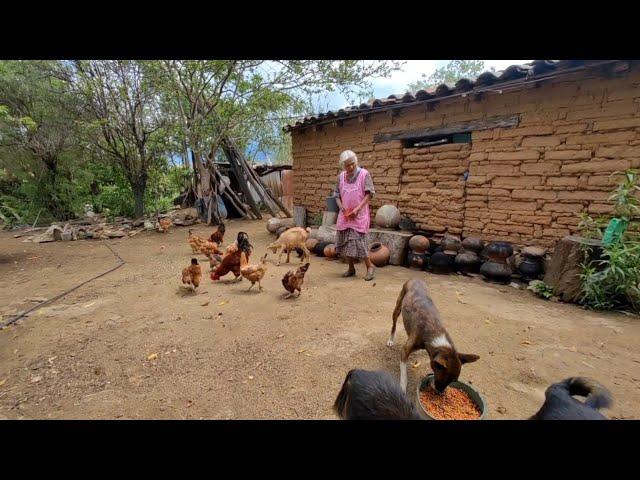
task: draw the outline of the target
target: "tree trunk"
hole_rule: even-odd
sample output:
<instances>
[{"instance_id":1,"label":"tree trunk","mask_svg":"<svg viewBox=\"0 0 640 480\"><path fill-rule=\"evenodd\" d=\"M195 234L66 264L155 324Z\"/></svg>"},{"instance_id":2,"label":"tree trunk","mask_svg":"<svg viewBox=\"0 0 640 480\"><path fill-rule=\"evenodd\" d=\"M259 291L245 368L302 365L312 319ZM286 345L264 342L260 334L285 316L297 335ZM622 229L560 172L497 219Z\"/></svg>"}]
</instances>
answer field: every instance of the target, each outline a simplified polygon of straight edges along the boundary
<instances>
[{"instance_id":1,"label":"tree trunk","mask_svg":"<svg viewBox=\"0 0 640 480\"><path fill-rule=\"evenodd\" d=\"M141 218L144 214L144 196L146 188L146 180L142 180L132 185L135 203L135 208L134 213L136 218Z\"/></svg>"}]
</instances>

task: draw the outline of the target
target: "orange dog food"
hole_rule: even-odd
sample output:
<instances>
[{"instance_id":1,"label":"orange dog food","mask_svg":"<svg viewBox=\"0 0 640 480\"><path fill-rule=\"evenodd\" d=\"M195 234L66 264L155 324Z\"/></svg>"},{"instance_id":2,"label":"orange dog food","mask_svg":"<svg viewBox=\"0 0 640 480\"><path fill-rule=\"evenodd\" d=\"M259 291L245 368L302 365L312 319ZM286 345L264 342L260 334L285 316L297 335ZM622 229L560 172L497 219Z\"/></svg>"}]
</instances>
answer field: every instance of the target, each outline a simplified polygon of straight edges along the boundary
<instances>
[{"instance_id":1,"label":"orange dog food","mask_svg":"<svg viewBox=\"0 0 640 480\"><path fill-rule=\"evenodd\" d=\"M420 402L429 415L438 420L475 420L479 418L481 414L480 410L466 392L450 386L446 388L443 394L440 394L430 386L420 392Z\"/></svg>"}]
</instances>

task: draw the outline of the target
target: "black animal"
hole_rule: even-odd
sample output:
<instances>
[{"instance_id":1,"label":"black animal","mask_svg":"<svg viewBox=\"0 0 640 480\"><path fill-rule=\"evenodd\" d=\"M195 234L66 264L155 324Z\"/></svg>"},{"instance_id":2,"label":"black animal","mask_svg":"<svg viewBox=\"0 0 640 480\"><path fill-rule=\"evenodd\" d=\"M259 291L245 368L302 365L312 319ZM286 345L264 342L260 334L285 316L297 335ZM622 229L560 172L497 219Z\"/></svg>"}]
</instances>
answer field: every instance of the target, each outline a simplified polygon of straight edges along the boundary
<instances>
[{"instance_id":1,"label":"black animal","mask_svg":"<svg viewBox=\"0 0 640 480\"><path fill-rule=\"evenodd\" d=\"M341 419L346 420L420 420L421 418L416 408L408 399L399 387L394 379L388 373L379 371L369 371L358 369L349 371L334 404L334 410Z\"/></svg>"},{"instance_id":2,"label":"black animal","mask_svg":"<svg viewBox=\"0 0 640 480\"><path fill-rule=\"evenodd\" d=\"M583 377L572 377L551 385L545 392L545 402L537 413L530 418L530 420L608 420L598 409L611 407L613 401L610 392L603 386L594 380ZM584 402L574 399L574 395L586 397Z\"/></svg>"}]
</instances>

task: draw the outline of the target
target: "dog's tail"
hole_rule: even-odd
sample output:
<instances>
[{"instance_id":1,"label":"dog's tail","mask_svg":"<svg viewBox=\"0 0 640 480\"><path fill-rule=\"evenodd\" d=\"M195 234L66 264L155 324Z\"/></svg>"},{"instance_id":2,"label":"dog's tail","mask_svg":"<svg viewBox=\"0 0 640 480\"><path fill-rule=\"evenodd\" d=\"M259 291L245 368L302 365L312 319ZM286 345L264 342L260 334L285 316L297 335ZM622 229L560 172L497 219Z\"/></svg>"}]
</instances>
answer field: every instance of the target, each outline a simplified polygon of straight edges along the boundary
<instances>
[{"instance_id":1,"label":"dog's tail","mask_svg":"<svg viewBox=\"0 0 640 480\"><path fill-rule=\"evenodd\" d=\"M356 370L352 368L347 374L340 391L334 403L333 408L335 412L341 419L345 419L346 415L347 408L349 403L349 399L351 388L351 382L353 374Z\"/></svg>"},{"instance_id":2,"label":"dog's tail","mask_svg":"<svg viewBox=\"0 0 640 480\"><path fill-rule=\"evenodd\" d=\"M571 377L562 382L563 385L568 391L571 396L576 395L586 397L585 405L595 409L608 408L613 404L613 399L609 390L598 382L592 379L585 377Z\"/></svg>"},{"instance_id":3,"label":"dog's tail","mask_svg":"<svg viewBox=\"0 0 640 480\"><path fill-rule=\"evenodd\" d=\"M403 300L407 292L407 286L410 280L406 282L405 282L399 295L396 304L393 314L393 330L395 333L395 323L397 319L401 312Z\"/></svg>"}]
</instances>

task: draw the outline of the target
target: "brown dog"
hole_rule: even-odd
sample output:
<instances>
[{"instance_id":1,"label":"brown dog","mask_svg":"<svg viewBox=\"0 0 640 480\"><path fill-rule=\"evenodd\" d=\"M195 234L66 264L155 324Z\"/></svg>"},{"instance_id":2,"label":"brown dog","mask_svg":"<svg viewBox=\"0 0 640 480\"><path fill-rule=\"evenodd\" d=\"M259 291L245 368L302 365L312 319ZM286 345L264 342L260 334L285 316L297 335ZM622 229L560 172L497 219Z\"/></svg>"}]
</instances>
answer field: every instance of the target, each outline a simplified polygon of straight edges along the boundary
<instances>
[{"instance_id":1,"label":"brown dog","mask_svg":"<svg viewBox=\"0 0 640 480\"><path fill-rule=\"evenodd\" d=\"M404 284L393 313L393 320L390 338L387 343L389 347L393 346L398 316L402 311L403 321L408 338L401 352L400 373L400 382L402 389L406 394L407 380L407 361L410 354L417 350L424 349L429 353L431 367L434 373L434 381L436 390L442 393L449 384L458 379L462 364L478 361L479 356L474 354L465 354L457 352L449 335L442 324L440 315L429 295L424 281L417 279L411 279Z\"/></svg>"}]
</instances>

